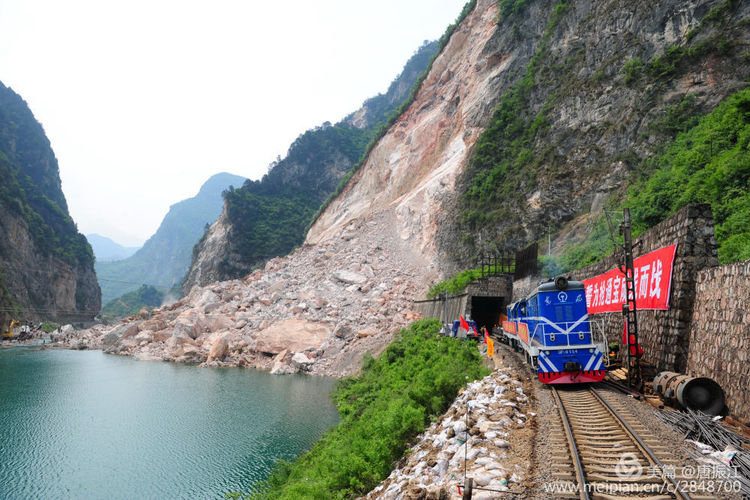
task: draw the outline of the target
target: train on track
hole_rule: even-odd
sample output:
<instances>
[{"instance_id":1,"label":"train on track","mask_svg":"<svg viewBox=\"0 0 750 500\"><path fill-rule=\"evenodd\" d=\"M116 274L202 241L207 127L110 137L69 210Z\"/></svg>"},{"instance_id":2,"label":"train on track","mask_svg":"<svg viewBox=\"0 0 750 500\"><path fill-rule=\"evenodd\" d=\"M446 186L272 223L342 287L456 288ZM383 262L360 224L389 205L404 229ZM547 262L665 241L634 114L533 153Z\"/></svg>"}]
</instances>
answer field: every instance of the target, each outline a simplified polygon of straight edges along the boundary
<instances>
[{"instance_id":1,"label":"train on track","mask_svg":"<svg viewBox=\"0 0 750 500\"><path fill-rule=\"evenodd\" d=\"M524 353L528 364L537 371L539 380L546 384L562 384L596 382L602 381L606 375L607 345L603 334L592 331L592 323L588 317L584 284L579 281L571 281L564 277L559 277L554 280L540 284L533 293L526 298L510 304L507 308L507 320L502 322L501 340Z\"/></svg>"}]
</instances>

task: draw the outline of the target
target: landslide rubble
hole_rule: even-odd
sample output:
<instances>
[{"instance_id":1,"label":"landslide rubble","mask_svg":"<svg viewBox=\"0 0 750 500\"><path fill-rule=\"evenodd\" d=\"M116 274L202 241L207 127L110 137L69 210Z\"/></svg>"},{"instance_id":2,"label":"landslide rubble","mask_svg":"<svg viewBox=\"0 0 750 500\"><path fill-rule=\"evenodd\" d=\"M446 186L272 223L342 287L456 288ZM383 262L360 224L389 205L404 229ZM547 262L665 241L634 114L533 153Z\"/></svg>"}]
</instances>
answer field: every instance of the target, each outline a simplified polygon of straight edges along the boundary
<instances>
[{"instance_id":1,"label":"landslide rubble","mask_svg":"<svg viewBox=\"0 0 750 500\"><path fill-rule=\"evenodd\" d=\"M242 279L219 282L205 287L195 287L181 301L150 311L142 310L138 315L113 326L99 325L70 334L53 338L53 347L102 349L107 353L130 356L142 360L160 360L216 366L248 366L280 373L307 372L320 375L343 376L358 372L364 352L379 355L399 329L419 316L410 309L412 300L423 295L428 284L419 278L422 262L391 229L394 221L384 213L365 222L354 220L344 227L340 235L314 246L305 245L287 257L271 259L263 270L257 270Z\"/></svg>"}]
</instances>

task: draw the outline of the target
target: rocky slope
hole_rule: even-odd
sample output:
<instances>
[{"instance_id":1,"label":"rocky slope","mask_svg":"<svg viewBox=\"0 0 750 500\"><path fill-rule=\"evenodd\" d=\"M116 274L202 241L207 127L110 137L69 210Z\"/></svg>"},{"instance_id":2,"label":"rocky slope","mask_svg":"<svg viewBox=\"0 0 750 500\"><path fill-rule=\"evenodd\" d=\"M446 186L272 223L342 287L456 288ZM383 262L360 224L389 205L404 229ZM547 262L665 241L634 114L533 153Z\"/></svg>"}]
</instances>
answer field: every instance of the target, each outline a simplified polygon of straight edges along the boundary
<instances>
[{"instance_id":1,"label":"rocky slope","mask_svg":"<svg viewBox=\"0 0 750 500\"><path fill-rule=\"evenodd\" d=\"M526 181L504 197L506 221L480 229L478 239L515 245L533 237L541 217L564 220L602 208L608 196L623 187L630 145L649 144L656 110L669 118L670 94L681 104L685 92L694 92L696 107L709 106L740 85L737 75L746 67L738 62L736 74L715 58L688 70L686 78L649 84L644 77L623 88L622 67L638 46L649 60L676 42L688 40L687 30L695 30L689 44L718 30L712 8L728 5L736 16L718 17L732 24L732 39L740 48L748 29L736 34L750 6L734 2L666 0L658 3L638 2L638 8L619 2L490 1L479 0L435 59L414 100L376 144L361 167L313 225L302 248L243 279L193 289L177 308L157 311L164 324L142 324L123 338L124 329L105 335L90 333L93 345L107 338L112 351L179 360L206 361L219 337L226 334L227 355L211 357L211 361L273 368L279 355L277 371L288 371L290 351L282 344L270 349L264 344L267 328L280 328L311 339L312 345L296 345L292 350L316 361L297 363L315 373L352 373L365 350L378 351L410 316L409 300L422 297L432 281L466 265L472 255L463 248L472 242L462 234L471 224L460 217L462 193L472 182L468 174L477 170L473 158L493 144L476 146L497 122L494 110L506 111L510 99L520 107L503 119L542 116L530 130L540 133L525 158L544 150L553 152L542 162L516 165ZM373 277L350 279L332 278L337 271L362 271L372 268ZM492 239L512 224L518 231L502 240ZM575 67L582 80L561 81ZM214 324L204 325L214 310L223 311ZM498 23L499 9L518 5ZM532 181L545 190L526 191ZM548 93L563 84L568 93ZM194 324L192 336L182 331ZM648 116L652 127L640 126ZM184 344L191 356L176 348Z\"/></svg>"},{"instance_id":2,"label":"rocky slope","mask_svg":"<svg viewBox=\"0 0 750 500\"><path fill-rule=\"evenodd\" d=\"M506 74L516 72L529 56L530 49L523 47L507 52L498 49L497 6L489 0L481 0L455 31L444 49L434 61L431 70L420 87L414 102L398 119L378 143L344 190L328 207L308 232L306 243L315 244L335 236L351 221L384 211L396 214L396 225L392 229L418 253L424 255L429 266L429 275L434 278L438 272L436 232L442 215L442 201L456 189L457 181L470 151L488 121L499 94L510 79Z\"/></svg>"},{"instance_id":3,"label":"rocky slope","mask_svg":"<svg viewBox=\"0 0 750 500\"><path fill-rule=\"evenodd\" d=\"M377 354L400 328L416 316L409 309L412 300L423 297L432 280L438 275L434 235L440 214L439 200L453 189L462 164L492 110L496 96L489 83L514 65L514 57L500 61L492 57L498 7L490 0L482 0L458 27L435 62L414 102L375 147L361 170L356 174L342 195L329 207L308 235L308 243L287 257L271 260L264 270L255 271L244 279L216 283L202 288L194 287L179 304L154 311L151 319L139 319L109 330L101 328L81 333L65 345L81 342L91 347L103 346L109 351L143 358L258 366L280 372L290 371L292 354L302 353L315 361L305 364L312 373L345 374L356 372L365 351ZM265 338L279 329L288 333L287 341L269 346ZM287 347L309 335L311 344ZM215 344L221 356L209 354ZM211 243L211 231L204 240ZM284 323L293 320L307 323Z\"/></svg>"},{"instance_id":4,"label":"rocky slope","mask_svg":"<svg viewBox=\"0 0 750 500\"><path fill-rule=\"evenodd\" d=\"M641 174L649 172L647 160L677 133L685 119L712 109L719 101L744 86L750 71L748 59L750 5L745 2L713 0L665 0L658 2L511 0L499 3L479 1L474 11L461 25L433 65L414 102L375 147L358 173L310 229L306 241L312 245L337 233L347 222L384 209L398 214L397 231L445 275L468 267L480 249L516 250L546 234L548 223L555 230L601 211L610 198L618 196Z\"/></svg>"},{"instance_id":5,"label":"rocky slope","mask_svg":"<svg viewBox=\"0 0 750 500\"><path fill-rule=\"evenodd\" d=\"M524 495L525 483L529 478L536 414L532 411L533 403L527 395L533 389L530 382L524 383L518 376L518 371L501 367L483 379L468 384L444 415L417 438L416 443L388 477L364 498L371 499L422 498L438 498L461 499L458 487L464 485L464 472L474 480L474 486L492 491L474 490L472 499L490 499L498 497L497 491Z\"/></svg>"},{"instance_id":6,"label":"rocky slope","mask_svg":"<svg viewBox=\"0 0 750 500\"><path fill-rule=\"evenodd\" d=\"M411 251L391 230L393 221L384 216L370 220L364 227L355 222L345 228L341 235L318 245L302 247L288 257L272 259L265 267L239 280L224 281L204 287L196 287L179 302L153 310L111 327L100 325L52 339L61 347L102 349L110 353L133 356L143 360L163 360L221 366L251 366L277 373L292 373L300 371L337 376L352 374L358 370L365 351L377 355L389 342L396 331L417 317L410 309L411 301L423 290L424 284L419 280L421 260L418 255L405 258ZM372 238L358 237L366 231Z\"/></svg>"},{"instance_id":7,"label":"rocky slope","mask_svg":"<svg viewBox=\"0 0 750 500\"><path fill-rule=\"evenodd\" d=\"M0 312L0 324L5 329L10 319L33 321L44 320L83 322L91 321L100 310L100 292L94 272L94 260L91 248L70 217L61 185L57 160L42 127L36 120L24 100L9 88L0 83L0 193Z\"/></svg>"}]
</instances>

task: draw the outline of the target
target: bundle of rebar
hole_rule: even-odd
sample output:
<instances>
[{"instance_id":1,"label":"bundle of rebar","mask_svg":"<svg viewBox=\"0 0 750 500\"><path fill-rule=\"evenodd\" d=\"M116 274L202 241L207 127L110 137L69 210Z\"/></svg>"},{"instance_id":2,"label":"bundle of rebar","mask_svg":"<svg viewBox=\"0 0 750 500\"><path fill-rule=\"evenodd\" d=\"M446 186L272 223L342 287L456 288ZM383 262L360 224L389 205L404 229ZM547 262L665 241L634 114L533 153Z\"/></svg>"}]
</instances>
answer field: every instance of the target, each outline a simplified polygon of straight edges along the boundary
<instances>
[{"instance_id":1,"label":"bundle of rebar","mask_svg":"<svg viewBox=\"0 0 750 500\"><path fill-rule=\"evenodd\" d=\"M709 446L719 452L732 448L737 449L736 453L727 466L737 473L731 479L739 481L743 495L750 495L750 452L746 451L742 446L750 444L750 440L726 427L716 418L698 411L689 410L679 411L664 410L654 413L658 418L682 434L686 440L695 441ZM694 453L693 457L697 459L704 458L702 454Z\"/></svg>"}]
</instances>

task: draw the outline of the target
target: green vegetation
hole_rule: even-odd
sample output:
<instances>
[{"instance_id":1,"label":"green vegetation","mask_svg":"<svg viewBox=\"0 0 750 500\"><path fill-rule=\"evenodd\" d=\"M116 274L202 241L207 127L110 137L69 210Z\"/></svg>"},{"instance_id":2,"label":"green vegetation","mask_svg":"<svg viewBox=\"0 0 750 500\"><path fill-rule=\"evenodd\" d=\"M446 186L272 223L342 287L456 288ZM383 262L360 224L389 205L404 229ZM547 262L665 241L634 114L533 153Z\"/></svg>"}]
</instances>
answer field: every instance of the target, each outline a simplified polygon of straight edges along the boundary
<instances>
[{"instance_id":1,"label":"green vegetation","mask_svg":"<svg viewBox=\"0 0 750 500\"><path fill-rule=\"evenodd\" d=\"M430 298L434 297L441 293L458 293L464 290L468 284L482 277L482 268L476 268L474 269L464 270L449 278L431 286L426 297ZM493 265L489 267L485 267L485 271L490 274L494 274L501 271Z\"/></svg>"},{"instance_id":2,"label":"green vegetation","mask_svg":"<svg viewBox=\"0 0 750 500\"><path fill-rule=\"evenodd\" d=\"M718 29L718 32L691 45L675 45L668 47L662 55L653 58L644 65L637 68L628 68L627 62L623 70L626 85L630 85L643 75L649 76L649 82L673 77L679 72L694 65L708 54L715 53L726 55L732 48L732 41L724 36L722 31ZM689 44L704 30L710 25L721 25L731 20L733 14L741 4L740 0L725 0L722 4L715 6L701 20L699 24L686 35L686 40Z\"/></svg>"},{"instance_id":3,"label":"green vegetation","mask_svg":"<svg viewBox=\"0 0 750 500\"><path fill-rule=\"evenodd\" d=\"M614 246L607 225L603 216L595 221L589 229L586 239L583 243L577 244L566 244L560 257L555 263L559 273L564 273L571 270L581 268L597 262L614 251Z\"/></svg>"},{"instance_id":4,"label":"green vegetation","mask_svg":"<svg viewBox=\"0 0 750 500\"><path fill-rule=\"evenodd\" d=\"M42 127L36 120L24 100L9 88L0 83L0 180L0 207L22 218L27 224L36 248L44 255L54 255L76 266L91 267L93 263L93 253L84 236L78 233L76 225L69 216L64 196L61 189L57 161Z\"/></svg>"},{"instance_id":5,"label":"green vegetation","mask_svg":"<svg viewBox=\"0 0 750 500\"><path fill-rule=\"evenodd\" d=\"M442 281L431 286L427 295L428 299L434 297L441 293L457 293L465 289L469 283L478 279L481 277L481 269L469 269L461 272L448 279Z\"/></svg>"},{"instance_id":6,"label":"green vegetation","mask_svg":"<svg viewBox=\"0 0 750 500\"><path fill-rule=\"evenodd\" d=\"M643 67L643 62L640 57L635 57L630 59L625 63L623 67L623 71L624 81L626 85L630 85L640 78Z\"/></svg>"},{"instance_id":7,"label":"green vegetation","mask_svg":"<svg viewBox=\"0 0 750 500\"><path fill-rule=\"evenodd\" d=\"M729 263L750 259L750 89L743 89L724 101L711 112L699 119L693 111L694 97L689 95L668 110L661 122L651 125L679 132L674 141L665 147L664 152L640 165L641 180L630 189L622 206L630 207L633 220L633 234L637 235L655 225L690 203L706 203L711 205L716 224L715 228L720 263ZM563 271L583 267L599 260L612 252L613 247L605 221L601 218L591 229L585 243L566 246L558 263ZM616 205L609 208L616 210L622 207Z\"/></svg>"},{"instance_id":8,"label":"green vegetation","mask_svg":"<svg viewBox=\"0 0 750 500\"><path fill-rule=\"evenodd\" d=\"M568 1L557 3L537 50L528 63L524 75L514 87L502 96L489 124L477 142L466 175L470 185L461 198L461 222L471 233L489 225L495 225L510 214L503 204L506 199L515 199L535 184L535 174L537 167L554 155L554 151L550 149L534 154L534 143L537 137L547 129L548 123L546 117L552 106L548 101L534 117L528 117L524 111L527 107L529 95L536 86L536 76L549 52L549 42L553 31L568 10Z\"/></svg>"},{"instance_id":9,"label":"green vegetation","mask_svg":"<svg viewBox=\"0 0 750 500\"><path fill-rule=\"evenodd\" d=\"M77 226L69 215L66 201L62 191L57 160L43 129L21 97L0 82L0 213L25 223L33 245L34 259L57 258L71 265L81 277L92 271L94 264L94 255L85 237L77 231ZM5 283L6 276L0 283L0 319L19 315L23 312L18 297L13 297ZM76 290L76 310L89 311L98 306L98 297L95 290L85 288L82 284ZM6 234L0 240L0 264L12 255L10 248L20 242L10 240ZM27 298L30 304L36 303L38 307L48 301L48 297L35 296ZM14 269L15 281L23 271Z\"/></svg>"},{"instance_id":10,"label":"green vegetation","mask_svg":"<svg viewBox=\"0 0 750 500\"><path fill-rule=\"evenodd\" d=\"M45 333L50 333L53 331L57 330L61 326L59 324L52 322L43 322L41 326L42 331Z\"/></svg>"},{"instance_id":11,"label":"green vegetation","mask_svg":"<svg viewBox=\"0 0 750 500\"><path fill-rule=\"evenodd\" d=\"M158 307L162 304L165 294L163 291L158 290L152 286L147 285L143 285L134 291L125 294L118 298L112 300L103 306L101 312L102 318L108 320L112 320L137 314L143 307L150 309Z\"/></svg>"},{"instance_id":12,"label":"green vegetation","mask_svg":"<svg viewBox=\"0 0 750 500\"><path fill-rule=\"evenodd\" d=\"M696 36L702 29L711 24L718 24L726 20L741 4L741 0L725 0L723 3L712 8L707 15L702 18L698 26L686 34L687 40L690 40Z\"/></svg>"},{"instance_id":13,"label":"green vegetation","mask_svg":"<svg viewBox=\"0 0 750 500\"><path fill-rule=\"evenodd\" d=\"M377 360L367 355L361 375L342 380L332 394L343 420L313 446L312 450L291 463L279 463L268 480L262 483L255 499L338 499L353 498L364 494L388 476L395 462L402 456L416 436L449 407L461 386L490 372L483 365L475 344L437 335L441 326L438 320L424 320L413 323L408 330L402 330L399 336ZM234 493L227 498L242 498L241 494Z\"/></svg>"},{"instance_id":14,"label":"green vegetation","mask_svg":"<svg viewBox=\"0 0 750 500\"><path fill-rule=\"evenodd\" d=\"M247 181L241 188L227 190L224 194L228 218L232 226L232 253L241 257L245 267L236 269L226 262L222 263L224 277L235 277L267 259L286 254L303 241L306 227L325 197L333 188L341 171L358 160L369 139L370 132L342 123L334 126L327 124L304 133L293 142L286 157L273 164L268 174L260 181Z\"/></svg>"},{"instance_id":15,"label":"green vegetation","mask_svg":"<svg viewBox=\"0 0 750 500\"><path fill-rule=\"evenodd\" d=\"M719 248L719 260L723 263L740 261L750 258L750 90L745 89L728 98L686 132L679 134L674 142L654 162L655 171L631 190L626 206L633 208L634 230L636 234L656 224L686 205L692 203L707 203L711 205L716 224L716 237Z\"/></svg>"},{"instance_id":16,"label":"green vegetation","mask_svg":"<svg viewBox=\"0 0 750 500\"><path fill-rule=\"evenodd\" d=\"M501 21L518 14L524 9L529 2L529 0L501 0L499 6L499 21Z\"/></svg>"}]
</instances>

